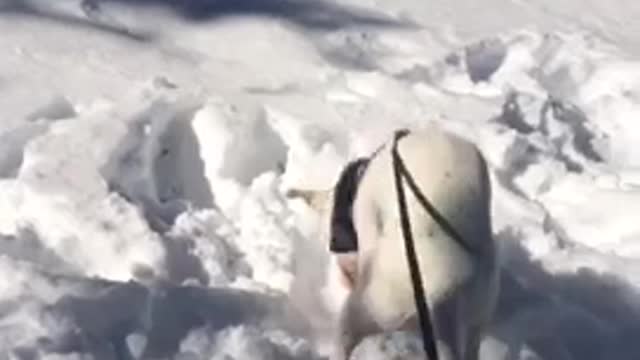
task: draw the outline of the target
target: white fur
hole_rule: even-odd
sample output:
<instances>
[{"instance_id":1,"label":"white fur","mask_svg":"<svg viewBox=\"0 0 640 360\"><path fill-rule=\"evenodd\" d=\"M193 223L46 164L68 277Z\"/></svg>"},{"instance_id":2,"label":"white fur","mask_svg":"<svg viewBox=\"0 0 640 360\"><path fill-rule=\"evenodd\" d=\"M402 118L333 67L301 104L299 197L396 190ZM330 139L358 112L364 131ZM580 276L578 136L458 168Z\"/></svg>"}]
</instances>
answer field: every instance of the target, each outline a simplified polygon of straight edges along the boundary
<instances>
[{"instance_id":1,"label":"white fur","mask_svg":"<svg viewBox=\"0 0 640 360\"><path fill-rule=\"evenodd\" d=\"M338 264L336 256L330 256L328 260L326 278L326 285L321 290L324 302L328 309L332 314L339 314L342 307L349 295L352 289L346 285L345 278Z\"/></svg>"},{"instance_id":2,"label":"white fur","mask_svg":"<svg viewBox=\"0 0 640 360\"><path fill-rule=\"evenodd\" d=\"M493 313L499 286L497 249L491 234L490 204L491 194L487 166L476 146L434 126L424 130L413 132L398 142L399 153L422 192L474 250L470 253L464 249L442 229L417 201L409 187L405 188L416 251L441 360L477 360L480 341ZM417 330L418 321L399 218L397 195L395 189L391 158L391 141L372 160L361 181L354 205L354 222L358 236L358 273L353 291L348 296L342 307L331 360L346 360L363 337L377 332L411 328ZM314 199L330 199L324 194Z\"/></svg>"}]
</instances>

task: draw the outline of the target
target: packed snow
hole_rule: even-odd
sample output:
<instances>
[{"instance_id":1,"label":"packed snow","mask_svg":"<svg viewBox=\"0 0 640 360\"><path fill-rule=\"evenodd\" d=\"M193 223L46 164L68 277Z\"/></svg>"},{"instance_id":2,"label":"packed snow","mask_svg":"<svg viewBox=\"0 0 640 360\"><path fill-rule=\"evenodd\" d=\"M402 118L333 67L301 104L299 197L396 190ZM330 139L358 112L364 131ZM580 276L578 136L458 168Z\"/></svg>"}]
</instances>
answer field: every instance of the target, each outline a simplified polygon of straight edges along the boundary
<instances>
[{"instance_id":1,"label":"packed snow","mask_svg":"<svg viewBox=\"0 0 640 360\"><path fill-rule=\"evenodd\" d=\"M0 227L0 359L320 359L327 354L333 319L346 291L327 282L334 275L326 245L318 242L319 217L306 203L284 196L291 187L318 189L330 187L346 161L372 152L399 127L418 128L435 123L476 143L489 162L493 188L493 228L504 256L502 288L494 323L482 345L481 359L510 360L637 359L640 353L640 165L640 43L637 37L640 6L633 1L537 0L533 1L303 0L131 1L115 0L0 0ZM399 332L370 337L356 350L356 357L371 359L423 359L418 336Z\"/></svg>"}]
</instances>

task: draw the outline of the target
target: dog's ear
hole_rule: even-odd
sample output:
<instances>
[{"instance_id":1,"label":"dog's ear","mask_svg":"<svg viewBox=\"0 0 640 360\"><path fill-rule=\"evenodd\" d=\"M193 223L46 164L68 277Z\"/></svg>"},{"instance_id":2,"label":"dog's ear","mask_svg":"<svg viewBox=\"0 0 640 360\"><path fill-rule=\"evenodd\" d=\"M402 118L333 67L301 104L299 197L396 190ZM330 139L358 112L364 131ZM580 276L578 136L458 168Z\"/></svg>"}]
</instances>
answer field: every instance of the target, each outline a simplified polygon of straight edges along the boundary
<instances>
[{"instance_id":1,"label":"dog's ear","mask_svg":"<svg viewBox=\"0 0 640 360\"><path fill-rule=\"evenodd\" d=\"M328 205L331 198L331 190L308 190L292 188L286 191L285 196L289 198L300 198L304 200L310 207L317 211L323 211Z\"/></svg>"}]
</instances>

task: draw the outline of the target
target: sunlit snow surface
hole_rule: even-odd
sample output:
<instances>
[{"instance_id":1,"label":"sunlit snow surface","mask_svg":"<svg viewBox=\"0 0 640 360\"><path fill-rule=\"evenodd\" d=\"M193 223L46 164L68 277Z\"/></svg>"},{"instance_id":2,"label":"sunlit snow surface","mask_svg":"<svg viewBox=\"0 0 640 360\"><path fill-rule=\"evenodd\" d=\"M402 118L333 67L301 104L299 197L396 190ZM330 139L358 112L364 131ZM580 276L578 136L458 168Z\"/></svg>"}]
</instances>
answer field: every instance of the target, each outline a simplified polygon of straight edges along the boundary
<instances>
[{"instance_id":1,"label":"sunlit snow surface","mask_svg":"<svg viewBox=\"0 0 640 360\"><path fill-rule=\"evenodd\" d=\"M327 248L317 240L318 216L301 202L283 197L288 187L324 188L330 186L347 160L372 152L397 127L420 127L434 122L475 142L487 157L492 173L494 230L504 256L503 286L495 321L482 346L482 359L636 359L640 351L640 169L640 44L636 38L640 6L631 0L599 1L427 1L195 0L183 1L65 0L0 0L0 313L0 359L319 359L327 353L333 315L345 294L343 289L327 285ZM365 359L422 359L421 344L412 334L396 333L369 338L355 353Z\"/></svg>"}]
</instances>

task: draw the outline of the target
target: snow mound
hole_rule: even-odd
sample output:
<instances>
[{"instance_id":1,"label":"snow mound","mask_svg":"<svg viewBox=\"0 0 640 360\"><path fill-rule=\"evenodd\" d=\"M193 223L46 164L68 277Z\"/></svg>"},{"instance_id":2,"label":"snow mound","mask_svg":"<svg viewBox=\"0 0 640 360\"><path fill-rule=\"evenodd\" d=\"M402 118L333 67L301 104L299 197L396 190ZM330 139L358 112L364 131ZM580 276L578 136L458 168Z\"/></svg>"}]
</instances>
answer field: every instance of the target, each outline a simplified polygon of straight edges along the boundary
<instances>
[{"instance_id":1,"label":"snow mound","mask_svg":"<svg viewBox=\"0 0 640 360\"><path fill-rule=\"evenodd\" d=\"M187 338L181 343L180 351L177 355L179 359L209 359L213 360L224 359L244 359L248 357L252 359L272 360L281 359L313 359L318 357L314 355L306 342L295 338L280 331L267 331L253 327L243 326L229 328L212 336L204 330L198 330L191 332Z\"/></svg>"},{"instance_id":2,"label":"snow mound","mask_svg":"<svg viewBox=\"0 0 640 360\"><path fill-rule=\"evenodd\" d=\"M258 110L252 113L246 114L241 113L237 105L221 102L212 102L207 104L195 113L191 124L197 142L200 148L200 155L205 164L205 175L211 187L217 203L225 209L238 199L233 194L248 186L255 177L267 171L274 171L284 166L284 159L287 149L280 138L271 128L263 114Z\"/></svg>"},{"instance_id":3,"label":"snow mound","mask_svg":"<svg viewBox=\"0 0 640 360\"><path fill-rule=\"evenodd\" d=\"M640 322L639 215L640 189L639 68L633 35L634 4L621 0L605 7L568 0L531 2L494 0L477 7L458 1L425 4L411 0L351 6L345 1L189 1L179 5L164 1L131 2L99 0L29 1L4 1L0 6L0 104L4 115L0 130L0 327L0 357L12 359L126 359L161 358L194 359L318 359L327 353L336 315L347 294L336 282L335 261L318 238L319 215L298 199L286 199L284 190L293 187L320 189L330 187L347 160L372 153L398 127L418 128L435 124L475 142L487 158L492 178L494 232L504 256L503 287L495 320L482 346L482 359L630 359L639 352L636 339ZM413 334L399 332L369 338L355 352L362 358L423 358L421 343Z\"/></svg>"},{"instance_id":4,"label":"snow mound","mask_svg":"<svg viewBox=\"0 0 640 360\"><path fill-rule=\"evenodd\" d=\"M120 148L131 130L130 122L133 115L105 112L59 121L51 125L48 132L30 141L25 147L23 161L16 178L16 210L13 215L14 226L22 227L24 223L38 234L48 234L40 237L46 247L53 250L79 273L94 275L114 279L130 279L135 272L157 271L162 269L163 249L156 235L152 233L140 211L118 194L110 192L108 181L102 174L103 169L110 167L111 156ZM130 242L129 238L136 238L137 242ZM93 146L87 148L83 145L89 143Z\"/></svg>"}]
</instances>

